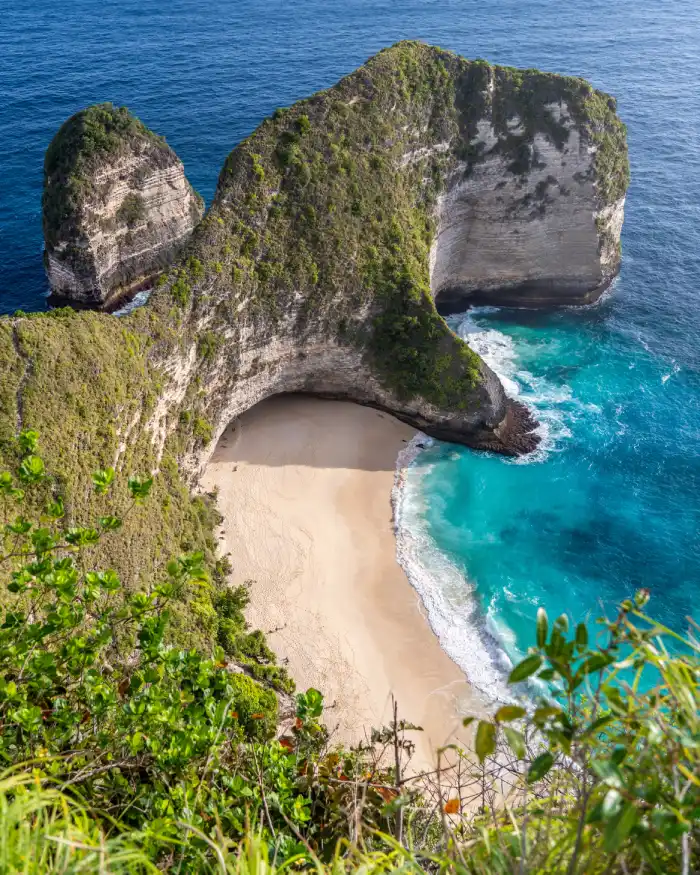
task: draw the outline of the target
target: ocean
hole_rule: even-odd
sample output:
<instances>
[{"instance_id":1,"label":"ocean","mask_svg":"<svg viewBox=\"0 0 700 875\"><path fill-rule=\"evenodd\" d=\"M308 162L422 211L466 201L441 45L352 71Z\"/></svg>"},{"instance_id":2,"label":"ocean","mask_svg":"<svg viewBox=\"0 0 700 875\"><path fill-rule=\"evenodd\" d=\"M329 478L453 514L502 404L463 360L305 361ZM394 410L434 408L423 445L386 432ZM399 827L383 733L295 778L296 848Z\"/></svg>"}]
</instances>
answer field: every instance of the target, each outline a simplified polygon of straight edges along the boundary
<instances>
[{"instance_id":1,"label":"ocean","mask_svg":"<svg viewBox=\"0 0 700 875\"><path fill-rule=\"evenodd\" d=\"M700 319L700 89L700 4L695 0L575 0L491 0L490 4L471 0L310 0L254 2L250 0L77 0L68 6L51 0L2 0L3 47L0 76L0 312L44 309L47 290L41 259L41 197L43 152L61 123L75 111L98 100L124 104L170 142L183 161L190 180L209 202L226 154L270 112L333 83L382 47L404 38L423 39L473 58L582 76L615 95L628 128L633 180L627 202L621 275L597 306L551 312L479 309L452 319L453 326L501 375L508 392L533 407L541 424L542 446L533 456L514 461L436 443L413 459L400 498L399 543L443 646L487 695L501 697L506 667L532 643L536 607L576 619L597 616L643 585L652 590L651 613L680 629L700 598Z\"/></svg>"}]
</instances>

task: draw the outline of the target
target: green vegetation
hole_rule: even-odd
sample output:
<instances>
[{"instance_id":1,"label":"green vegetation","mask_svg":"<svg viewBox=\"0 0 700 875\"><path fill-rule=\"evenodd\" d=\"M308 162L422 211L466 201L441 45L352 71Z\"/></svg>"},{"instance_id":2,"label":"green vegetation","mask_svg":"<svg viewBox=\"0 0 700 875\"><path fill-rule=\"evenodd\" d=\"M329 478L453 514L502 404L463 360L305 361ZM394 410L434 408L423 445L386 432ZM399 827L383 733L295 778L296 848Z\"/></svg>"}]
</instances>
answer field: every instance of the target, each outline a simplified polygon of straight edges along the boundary
<instances>
[{"instance_id":1,"label":"green vegetation","mask_svg":"<svg viewBox=\"0 0 700 875\"><path fill-rule=\"evenodd\" d=\"M614 619L601 618L596 641L584 623L570 633L565 615L552 623L539 611L533 648L509 676L514 688L537 679L541 697L525 708L513 701L476 726L474 756L452 744L438 752L438 770L415 774L408 769L417 728L397 717L354 750L334 746L322 724L323 695L313 688L296 696L294 725L277 740L277 698L228 661L227 649L254 659L267 656L264 641L239 625L247 594L241 589L223 592L217 606L226 622L219 627L219 643L207 652L167 644L169 609L183 588L209 582L201 552L170 560L142 591L125 594L118 574L102 563L105 545L121 536L129 515L153 501L153 479L131 477L126 485L130 503L118 517L110 512L119 478L111 468L93 472L93 492L108 504L88 526L67 520L66 505L39 452L37 434L25 430L17 441L15 471L0 472L0 503L4 519L0 566L11 571L0 633L0 753L10 771L0 778L0 872L107 872L274 873L293 869L318 872L443 872L461 875L654 872L660 874L697 872L700 855L700 645L694 632L683 638L645 614L646 591L623 603ZM38 515L28 514L32 495L46 499Z\"/></svg>"},{"instance_id":2,"label":"green vegetation","mask_svg":"<svg viewBox=\"0 0 700 875\"><path fill-rule=\"evenodd\" d=\"M200 262L218 267L201 279L186 262L187 280L176 267L169 278L172 296L181 308L193 304L197 316L202 279L207 282L202 309L218 303L216 332L236 330L243 304L249 317L272 326L302 298L304 303L293 328L300 338L320 332L360 347L375 375L403 400L419 398L436 405L463 411L479 403L479 360L436 313L430 292L429 253L435 234L435 204L456 161L467 160L467 173L487 155L475 143L478 120L491 115L499 140L493 148L505 156L513 173L521 175L532 169L537 156L532 146L536 134L545 136L559 148L565 148L569 132L555 108L565 103L590 142L601 144L596 157L602 201L613 201L625 187L628 170L624 127L615 114L613 101L580 79L471 62L431 46L406 42L383 51L332 88L275 114L227 157L212 208L196 232L190 248Z\"/></svg>"},{"instance_id":3,"label":"green vegetation","mask_svg":"<svg viewBox=\"0 0 700 875\"><path fill-rule=\"evenodd\" d=\"M145 143L156 166L172 161L174 155L163 139L152 132L124 107L114 107L110 102L91 106L77 113L65 122L50 144L45 157L44 174L43 217L45 238L49 246L56 245L60 239L73 239L75 232L79 203L91 190L90 175L107 159L113 158L138 141Z\"/></svg>"},{"instance_id":4,"label":"green vegetation","mask_svg":"<svg viewBox=\"0 0 700 875\"><path fill-rule=\"evenodd\" d=\"M131 228L144 219L146 214L145 205L142 197L136 193L128 193L124 199L117 213L117 218Z\"/></svg>"},{"instance_id":5,"label":"green vegetation","mask_svg":"<svg viewBox=\"0 0 700 875\"><path fill-rule=\"evenodd\" d=\"M0 871L102 872L106 871L265 872L287 869L484 873L676 872L698 869L698 646L693 636L682 640L643 616L641 602L625 605L596 642L540 617L536 646L512 679L535 675L555 689L527 713L512 704L475 728L479 761L456 747L441 752L441 771L417 780L407 769L414 729L397 717L357 750L337 749L322 726L322 695L313 689L295 697L292 727L276 740L277 699L295 688L260 634L245 624L246 588L227 588L228 561L217 556L214 528L219 519L211 497L191 496L184 463L212 439L225 387L210 380L215 367L235 381L241 366L241 337L267 338L283 324L301 342L321 335L358 348L383 385L402 400L419 398L457 413L480 405L480 361L436 313L429 289L429 250L435 235L435 205L457 160L472 168L485 156L472 142L490 80L499 144L514 174L525 173L535 159L530 143L538 132L563 145L566 131L546 104L565 101L595 146L600 201L611 204L623 192L629 178L623 129L611 100L581 81L468 61L418 43L400 43L325 92L275 114L228 157L214 203L182 259L162 279L150 305L123 319L66 310L0 320L0 510L4 527L0 555L0 750L11 773L0 780ZM45 218L49 243L69 231L92 169L139 137L165 161L170 150L126 111L103 104L76 115L63 126L46 155ZM139 205L133 200L122 205L125 223L138 222ZM517 136L507 129L513 113L523 122Z\"/></svg>"},{"instance_id":6,"label":"green vegetation","mask_svg":"<svg viewBox=\"0 0 700 875\"><path fill-rule=\"evenodd\" d=\"M0 467L11 468L17 464L16 428L35 429L42 435L42 456L48 477L26 500L28 512L38 514L49 496L57 491L64 497L67 517L70 522L104 516L104 499L90 488L92 471L110 469L146 472L157 470L149 502L135 507L125 518L119 538L109 539L100 547L103 560L118 573L126 593L137 592L164 569L173 552L202 552L213 573L208 583L184 587L170 606L169 639L183 646L208 649L217 638L219 619L214 604L225 588L226 565L217 560L214 527L221 520L210 497L192 497L179 469L178 458L200 441L211 439L211 427L199 410L197 398L189 399L188 421L177 421L160 452L146 423L153 417L162 382L155 355L164 355L177 344L177 336L143 309L126 320L95 313L60 310L0 322ZM126 482L118 477L112 491L112 505L123 510L131 502ZM6 602L5 592L0 590L0 603ZM6 576L0 567L0 586ZM268 671L273 680L281 672Z\"/></svg>"}]
</instances>

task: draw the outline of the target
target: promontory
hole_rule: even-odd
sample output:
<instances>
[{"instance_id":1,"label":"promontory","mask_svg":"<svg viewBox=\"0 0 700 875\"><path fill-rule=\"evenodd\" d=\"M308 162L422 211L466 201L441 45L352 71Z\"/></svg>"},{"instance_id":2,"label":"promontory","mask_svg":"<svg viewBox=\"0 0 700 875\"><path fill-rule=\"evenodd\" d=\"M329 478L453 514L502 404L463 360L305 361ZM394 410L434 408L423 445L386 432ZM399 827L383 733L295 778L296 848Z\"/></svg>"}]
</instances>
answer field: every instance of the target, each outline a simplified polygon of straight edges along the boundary
<instances>
[{"instance_id":1,"label":"promontory","mask_svg":"<svg viewBox=\"0 0 700 875\"><path fill-rule=\"evenodd\" d=\"M210 512L190 491L228 422L265 398L279 393L308 392L377 407L438 438L506 453L528 452L538 443L526 408L507 398L496 375L448 326L441 313L482 303L535 306L593 302L618 271L623 207L629 174L625 132L612 98L577 78L499 67L411 41L383 51L333 87L276 113L231 152L221 172L213 203L192 232L201 209L174 153L125 110L102 105L70 120L47 151L44 223L49 277L55 292L80 301L103 302L114 290L160 273L149 303L122 319L99 312L65 310L0 319L0 448L6 457L18 429L30 427L40 432L46 464L62 484L70 515L83 516L95 501L86 487L93 469L110 465L126 471L157 472L153 498L138 525L128 523L112 562L133 583L179 547L214 549ZM187 625L206 639L218 622L209 595L188 594Z\"/></svg>"}]
</instances>

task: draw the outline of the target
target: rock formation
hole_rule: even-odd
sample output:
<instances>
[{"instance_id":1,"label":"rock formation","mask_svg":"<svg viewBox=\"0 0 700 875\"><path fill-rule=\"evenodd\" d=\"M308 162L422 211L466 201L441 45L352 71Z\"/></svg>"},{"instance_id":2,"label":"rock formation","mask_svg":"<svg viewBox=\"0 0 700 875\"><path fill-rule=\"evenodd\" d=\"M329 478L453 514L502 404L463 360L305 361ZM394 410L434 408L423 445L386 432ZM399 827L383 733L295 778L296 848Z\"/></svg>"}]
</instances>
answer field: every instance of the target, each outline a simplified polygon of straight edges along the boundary
<instances>
[{"instance_id":1,"label":"rock formation","mask_svg":"<svg viewBox=\"0 0 700 875\"><path fill-rule=\"evenodd\" d=\"M92 470L110 465L129 472L157 471L152 500L125 528L127 549L109 560L131 581L179 549L214 540L201 504L189 501L188 492L228 422L267 396L285 392L310 392L376 406L440 438L506 453L526 452L538 442L527 409L506 397L497 376L450 329L437 310L479 301L552 304L593 299L618 268L620 227L628 173L625 131L611 98L579 79L491 66L421 44L402 43L384 51L330 89L273 115L231 153L222 170L213 204L168 272L162 275L148 305L118 319L105 313L66 311L0 319L0 460L11 457L11 437L23 426L38 430L47 467L61 482L67 505L78 520L100 511L89 487ZM124 228L110 237L97 218L108 201L113 215L146 178L179 166L166 146L124 111L92 109L66 125L47 154L46 249L88 299L98 276L128 276L140 248L151 252L159 236L146 224L134 227L128 248ZM194 220L193 196L181 177L180 215L188 228ZM106 114L121 125L116 131L89 120ZM126 177L117 197L117 166ZM150 156L140 166L133 155Z\"/></svg>"},{"instance_id":2,"label":"rock formation","mask_svg":"<svg viewBox=\"0 0 700 875\"><path fill-rule=\"evenodd\" d=\"M46 153L43 203L46 270L53 295L82 304L109 306L145 284L172 262L203 214L203 202L185 178L183 166L171 148L124 109L104 103L79 112L62 126Z\"/></svg>"},{"instance_id":3,"label":"rock formation","mask_svg":"<svg viewBox=\"0 0 700 875\"><path fill-rule=\"evenodd\" d=\"M180 348L167 364L172 389L150 422L157 440L164 440L173 403L191 405L193 379L207 390L197 396L198 415L212 426L207 447L194 444L185 464L195 473L203 463L229 420L271 394L302 391L348 399L382 408L436 437L507 453L527 452L537 441L527 410L506 398L497 377L446 325L434 306L464 307L471 301L498 303L571 303L594 299L619 266L619 238L628 169L624 127L615 114L615 102L582 80L470 62L444 51L417 43L402 43L384 51L329 90L276 113L230 155L221 173L214 203L192 239L189 259L171 272L156 307L178 305L192 333L187 355Z\"/></svg>"},{"instance_id":4,"label":"rock formation","mask_svg":"<svg viewBox=\"0 0 700 875\"><path fill-rule=\"evenodd\" d=\"M437 230L431 252L431 287L441 312L458 311L473 303L523 307L591 303L605 290L619 269L621 232L628 173L624 126L616 119L614 99L592 90L585 82L532 72L478 65L471 75L478 79L476 103L482 105L476 121L472 120L461 161L452 166L437 205Z\"/></svg>"}]
</instances>

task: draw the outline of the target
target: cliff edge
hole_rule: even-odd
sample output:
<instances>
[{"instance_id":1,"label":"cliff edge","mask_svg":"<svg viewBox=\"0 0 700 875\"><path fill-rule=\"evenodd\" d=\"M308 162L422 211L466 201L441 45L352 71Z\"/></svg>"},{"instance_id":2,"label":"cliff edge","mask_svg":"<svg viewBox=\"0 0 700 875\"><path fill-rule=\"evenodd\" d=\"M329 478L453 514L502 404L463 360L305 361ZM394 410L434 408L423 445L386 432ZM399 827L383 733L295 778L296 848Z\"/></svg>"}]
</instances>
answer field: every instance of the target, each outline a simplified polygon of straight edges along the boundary
<instances>
[{"instance_id":1,"label":"cliff edge","mask_svg":"<svg viewBox=\"0 0 700 875\"><path fill-rule=\"evenodd\" d=\"M186 365L180 353L167 367L189 381L195 372L207 388L199 403L200 415L211 424L212 444L231 419L270 394L302 391L348 399L382 408L436 437L505 453L528 452L538 441L524 407L506 398L498 380L481 359L449 329L437 310L464 308L471 302L530 304L580 303L594 299L616 273L620 262L619 239L628 174L625 129L616 114L614 100L579 79L493 66L419 43L402 43L383 51L332 88L274 114L230 154L221 173L213 205L192 238L187 257L172 270L153 304L163 314L175 306L193 332ZM195 471L206 461L208 451L194 451L187 463Z\"/></svg>"},{"instance_id":2,"label":"cliff edge","mask_svg":"<svg viewBox=\"0 0 700 875\"><path fill-rule=\"evenodd\" d=\"M171 148L124 108L101 103L77 113L62 126L47 150L44 171L43 217L45 244L45 266L53 295L81 304L110 306L153 278L161 270L171 264L203 214L203 202L185 178L183 166Z\"/></svg>"}]
</instances>

